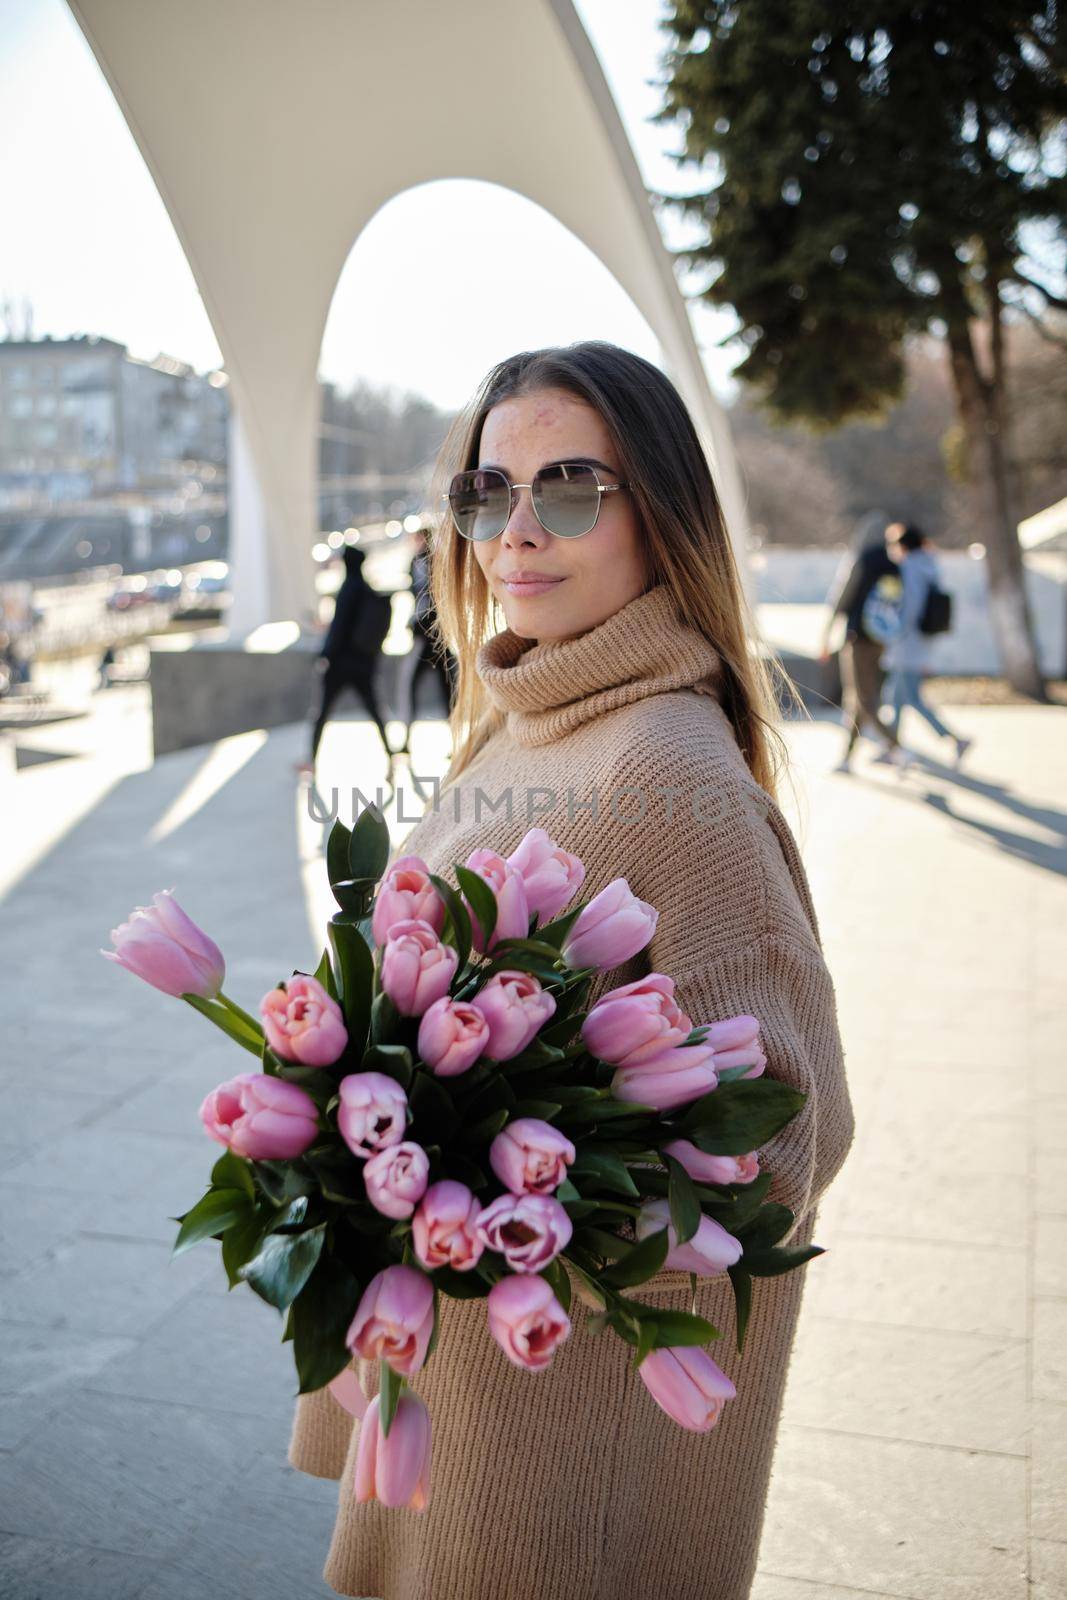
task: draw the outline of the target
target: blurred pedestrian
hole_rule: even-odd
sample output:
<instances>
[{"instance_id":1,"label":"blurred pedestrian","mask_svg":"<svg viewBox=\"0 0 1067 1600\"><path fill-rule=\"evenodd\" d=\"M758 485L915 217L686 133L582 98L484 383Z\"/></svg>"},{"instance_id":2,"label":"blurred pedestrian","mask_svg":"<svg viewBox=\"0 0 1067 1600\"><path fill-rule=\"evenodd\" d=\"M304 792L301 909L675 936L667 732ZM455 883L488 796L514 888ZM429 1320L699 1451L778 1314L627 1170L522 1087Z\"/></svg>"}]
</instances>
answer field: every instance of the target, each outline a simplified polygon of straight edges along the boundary
<instances>
[{"instance_id":1,"label":"blurred pedestrian","mask_svg":"<svg viewBox=\"0 0 1067 1600\"><path fill-rule=\"evenodd\" d=\"M895 522L886 529L886 544L898 550L903 588L899 631L886 647L882 665L890 672L886 690L893 709L892 732L898 737L903 708L909 706L919 713L939 736L954 740L956 766L974 741L953 733L922 697L922 679L929 667L930 637L928 610L933 591L940 591L939 571L929 541L919 528Z\"/></svg>"},{"instance_id":2,"label":"blurred pedestrian","mask_svg":"<svg viewBox=\"0 0 1067 1600\"><path fill-rule=\"evenodd\" d=\"M880 660L885 641L877 629L876 605L890 603L901 582L898 566L887 546L880 519L865 517L853 533L851 547L837 573L828 603L830 607L819 660L828 661L830 636L837 617L845 618L845 634L839 657L847 745L835 772L850 773L853 753L866 721L884 747L875 761L903 764L907 759L900 749L895 729L883 725L879 716L885 676Z\"/></svg>"},{"instance_id":3,"label":"blurred pedestrian","mask_svg":"<svg viewBox=\"0 0 1067 1600\"><path fill-rule=\"evenodd\" d=\"M390 627L391 597L373 590L362 575L364 552L352 545L344 546L345 575L336 596L334 614L316 662L316 680L310 714L313 718L310 760L299 764L300 771L313 773L324 727L338 698L351 687L376 726L392 772L393 759L375 683L375 674L381 647Z\"/></svg>"},{"instance_id":4,"label":"blurred pedestrian","mask_svg":"<svg viewBox=\"0 0 1067 1600\"><path fill-rule=\"evenodd\" d=\"M409 743L411 727L415 718L418 685L423 677L438 678L447 713L451 711L455 690L455 661L451 651L440 642L435 632L436 616L430 585L431 555L427 530L421 527L417 532L411 568L411 586L414 596L414 607L411 622L413 664L408 682L408 715L405 723L404 738L398 753L410 754Z\"/></svg>"}]
</instances>

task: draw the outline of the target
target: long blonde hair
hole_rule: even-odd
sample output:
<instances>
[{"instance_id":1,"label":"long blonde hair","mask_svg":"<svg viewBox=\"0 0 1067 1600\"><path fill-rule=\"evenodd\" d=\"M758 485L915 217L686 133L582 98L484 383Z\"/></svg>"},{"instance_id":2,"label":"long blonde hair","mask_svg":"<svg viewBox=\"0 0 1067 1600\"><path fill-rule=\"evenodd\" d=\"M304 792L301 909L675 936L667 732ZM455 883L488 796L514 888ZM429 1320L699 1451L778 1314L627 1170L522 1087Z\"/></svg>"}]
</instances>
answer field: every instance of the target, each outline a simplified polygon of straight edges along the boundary
<instances>
[{"instance_id":1,"label":"long blonde hair","mask_svg":"<svg viewBox=\"0 0 1067 1600\"><path fill-rule=\"evenodd\" d=\"M503 625L496 602L468 542L456 533L445 497L453 474L477 466L483 423L491 408L507 399L548 389L564 390L598 411L614 440L623 477L629 484L645 542L650 586L659 582L670 590L680 619L703 634L717 650L723 663L721 698L747 765L756 781L775 799L789 756L778 726L780 703L802 706L796 690L777 661L768 664L755 649L756 631L707 461L688 411L673 384L659 369L637 355L606 342L588 341L514 355L495 366L452 426L438 454L431 485L430 586L436 612L437 648L448 646L456 657L456 684L450 723L454 754L446 782L451 783L473 760L504 719L491 704L475 668L477 649Z\"/></svg>"}]
</instances>

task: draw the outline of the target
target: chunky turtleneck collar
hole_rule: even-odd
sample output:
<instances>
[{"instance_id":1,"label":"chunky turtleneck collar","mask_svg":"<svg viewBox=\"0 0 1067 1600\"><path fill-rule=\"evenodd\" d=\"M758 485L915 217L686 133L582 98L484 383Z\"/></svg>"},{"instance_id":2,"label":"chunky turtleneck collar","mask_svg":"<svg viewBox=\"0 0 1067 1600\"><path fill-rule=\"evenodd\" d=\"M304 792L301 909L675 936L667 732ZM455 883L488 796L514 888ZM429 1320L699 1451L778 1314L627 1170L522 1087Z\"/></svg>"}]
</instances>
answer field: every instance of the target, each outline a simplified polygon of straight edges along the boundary
<instances>
[{"instance_id":1,"label":"chunky turtleneck collar","mask_svg":"<svg viewBox=\"0 0 1067 1600\"><path fill-rule=\"evenodd\" d=\"M718 697L722 659L702 633L680 621L669 589L660 583L626 604L610 617L577 638L534 644L506 628L485 643L477 654L477 670L493 704L507 714L508 730L517 743L529 745L546 744L610 710L658 693L687 688Z\"/></svg>"}]
</instances>

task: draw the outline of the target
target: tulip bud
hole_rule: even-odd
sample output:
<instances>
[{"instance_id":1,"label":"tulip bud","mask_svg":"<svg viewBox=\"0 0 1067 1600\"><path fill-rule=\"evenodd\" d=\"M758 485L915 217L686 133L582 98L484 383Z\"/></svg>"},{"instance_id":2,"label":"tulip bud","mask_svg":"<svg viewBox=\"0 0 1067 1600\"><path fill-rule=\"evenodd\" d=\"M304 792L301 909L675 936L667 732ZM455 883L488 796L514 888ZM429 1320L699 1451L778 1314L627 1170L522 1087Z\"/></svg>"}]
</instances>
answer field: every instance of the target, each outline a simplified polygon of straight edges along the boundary
<instances>
[{"instance_id":1,"label":"tulip bud","mask_svg":"<svg viewBox=\"0 0 1067 1600\"><path fill-rule=\"evenodd\" d=\"M395 1373L409 1378L422 1367L425 1361L434 1323L434 1293L432 1284L424 1273L406 1265L393 1265L377 1273L364 1292L346 1338L350 1351L369 1361L385 1360Z\"/></svg>"},{"instance_id":2,"label":"tulip bud","mask_svg":"<svg viewBox=\"0 0 1067 1600\"><path fill-rule=\"evenodd\" d=\"M717 1424L726 1401L736 1397L736 1388L702 1347L696 1346L655 1348L642 1361L638 1371L651 1395L666 1413L679 1425L693 1432L707 1432Z\"/></svg>"},{"instance_id":3,"label":"tulip bud","mask_svg":"<svg viewBox=\"0 0 1067 1600\"><path fill-rule=\"evenodd\" d=\"M318 1113L315 1103L303 1089L280 1078L262 1073L244 1073L219 1086L206 1097L200 1106L200 1117L208 1134L236 1154L254 1161L291 1160L299 1156L314 1142L318 1132Z\"/></svg>"},{"instance_id":4,"label":"tulip bud","mask_svg":"<svg viewBox=\"0 0 1067 1600\"><path fill-rule=\"evenodd\" d=\"M499 1280L490 1291L487 1300L488 1323L491 1334L512 1362L531 1371L543 1370L549 1365L556 1349L570 1334L572 1324L547 1282L536 1275L509 1275Z\"/></svg>"},{"instance_id":5,"label":"tulip bud","mask_svg":"<svg viewBox=\"0 0 1067 1600\"><path fill-rule=\"evenodd\" d=\"M128 919L111 932L116 950L100 952L108 959L121 965L160 991L176 997L190 993L206 999L217 995L225 977L225 965L220 949L184 912L169 890L154 894L152 907L137 907Z\"/></svg>"},{"instance_id":6,"label":"tulip bud","mask_svg":"<svg viewBox=\"0 0 1067 1600\"><path fill-rule=\"evenodd\" d=\"M341 1008L316 978L303 974L297 974L266 994L259 1004L264 1031L271 1049L282 1059L313 1067L329 1066L338 1059L346 1047L348 1038Z\"/></svg>"},{"instance_id":7,"label":"tulip bud","mask_svg":"<svg viewBox=\"0 0 1067 1600\"><path fill-rule=\"evenodd\" d=\"M658 920L657 909L633 895L625 879L620 877L614 880L585 906L570 930L562 952L567 965L573 969L594 968L604 971L621 965L647 946L654 934Z\"/></svg>"},{"instance_id":8,"label":"tulip bud","mask_svg":"<svg viewBox=\"0 0 1067 1600\"><path fill-rule=\"evenodd\" d=\"M380 1424L380 1396L372 1398L360 1426L353 1489L357 1502L376 1500L390 1509L404 1507L421 1512L427 1505L430 1491L431 1429L429 1412L423 1401L406 1390L400 1396L388 1435L383 1434Z\"/></svg>"}]
</instances>

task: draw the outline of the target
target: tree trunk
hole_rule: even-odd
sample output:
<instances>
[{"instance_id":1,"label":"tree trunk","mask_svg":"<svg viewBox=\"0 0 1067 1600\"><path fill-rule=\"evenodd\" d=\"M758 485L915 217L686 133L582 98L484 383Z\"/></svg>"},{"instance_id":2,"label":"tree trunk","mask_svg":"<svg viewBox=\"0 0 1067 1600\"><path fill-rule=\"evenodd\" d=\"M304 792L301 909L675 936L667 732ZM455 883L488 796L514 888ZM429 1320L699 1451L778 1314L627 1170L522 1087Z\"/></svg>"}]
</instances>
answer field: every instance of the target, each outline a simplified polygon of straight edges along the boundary
<instances>
[{"instance_id":1,"label":"tree trunk","mask_svg":"<svg viewBox=\"0 0 1067 1600\"><path fill-rule=\"evenodd\" d=\"M1049 698L1039 669L1027 594L1025 589L1023 560L1011 504L1009 473L1003 418L1006 403L998 296L994 292L993 319L993 376L987 379L980 370L969 326L962 321L949 325L948 344L953 382L966 443L970 497L976 535L985 546L991 616L1005 676L1015 690L1045 704Z\"/></svg>"}]
</instances>

